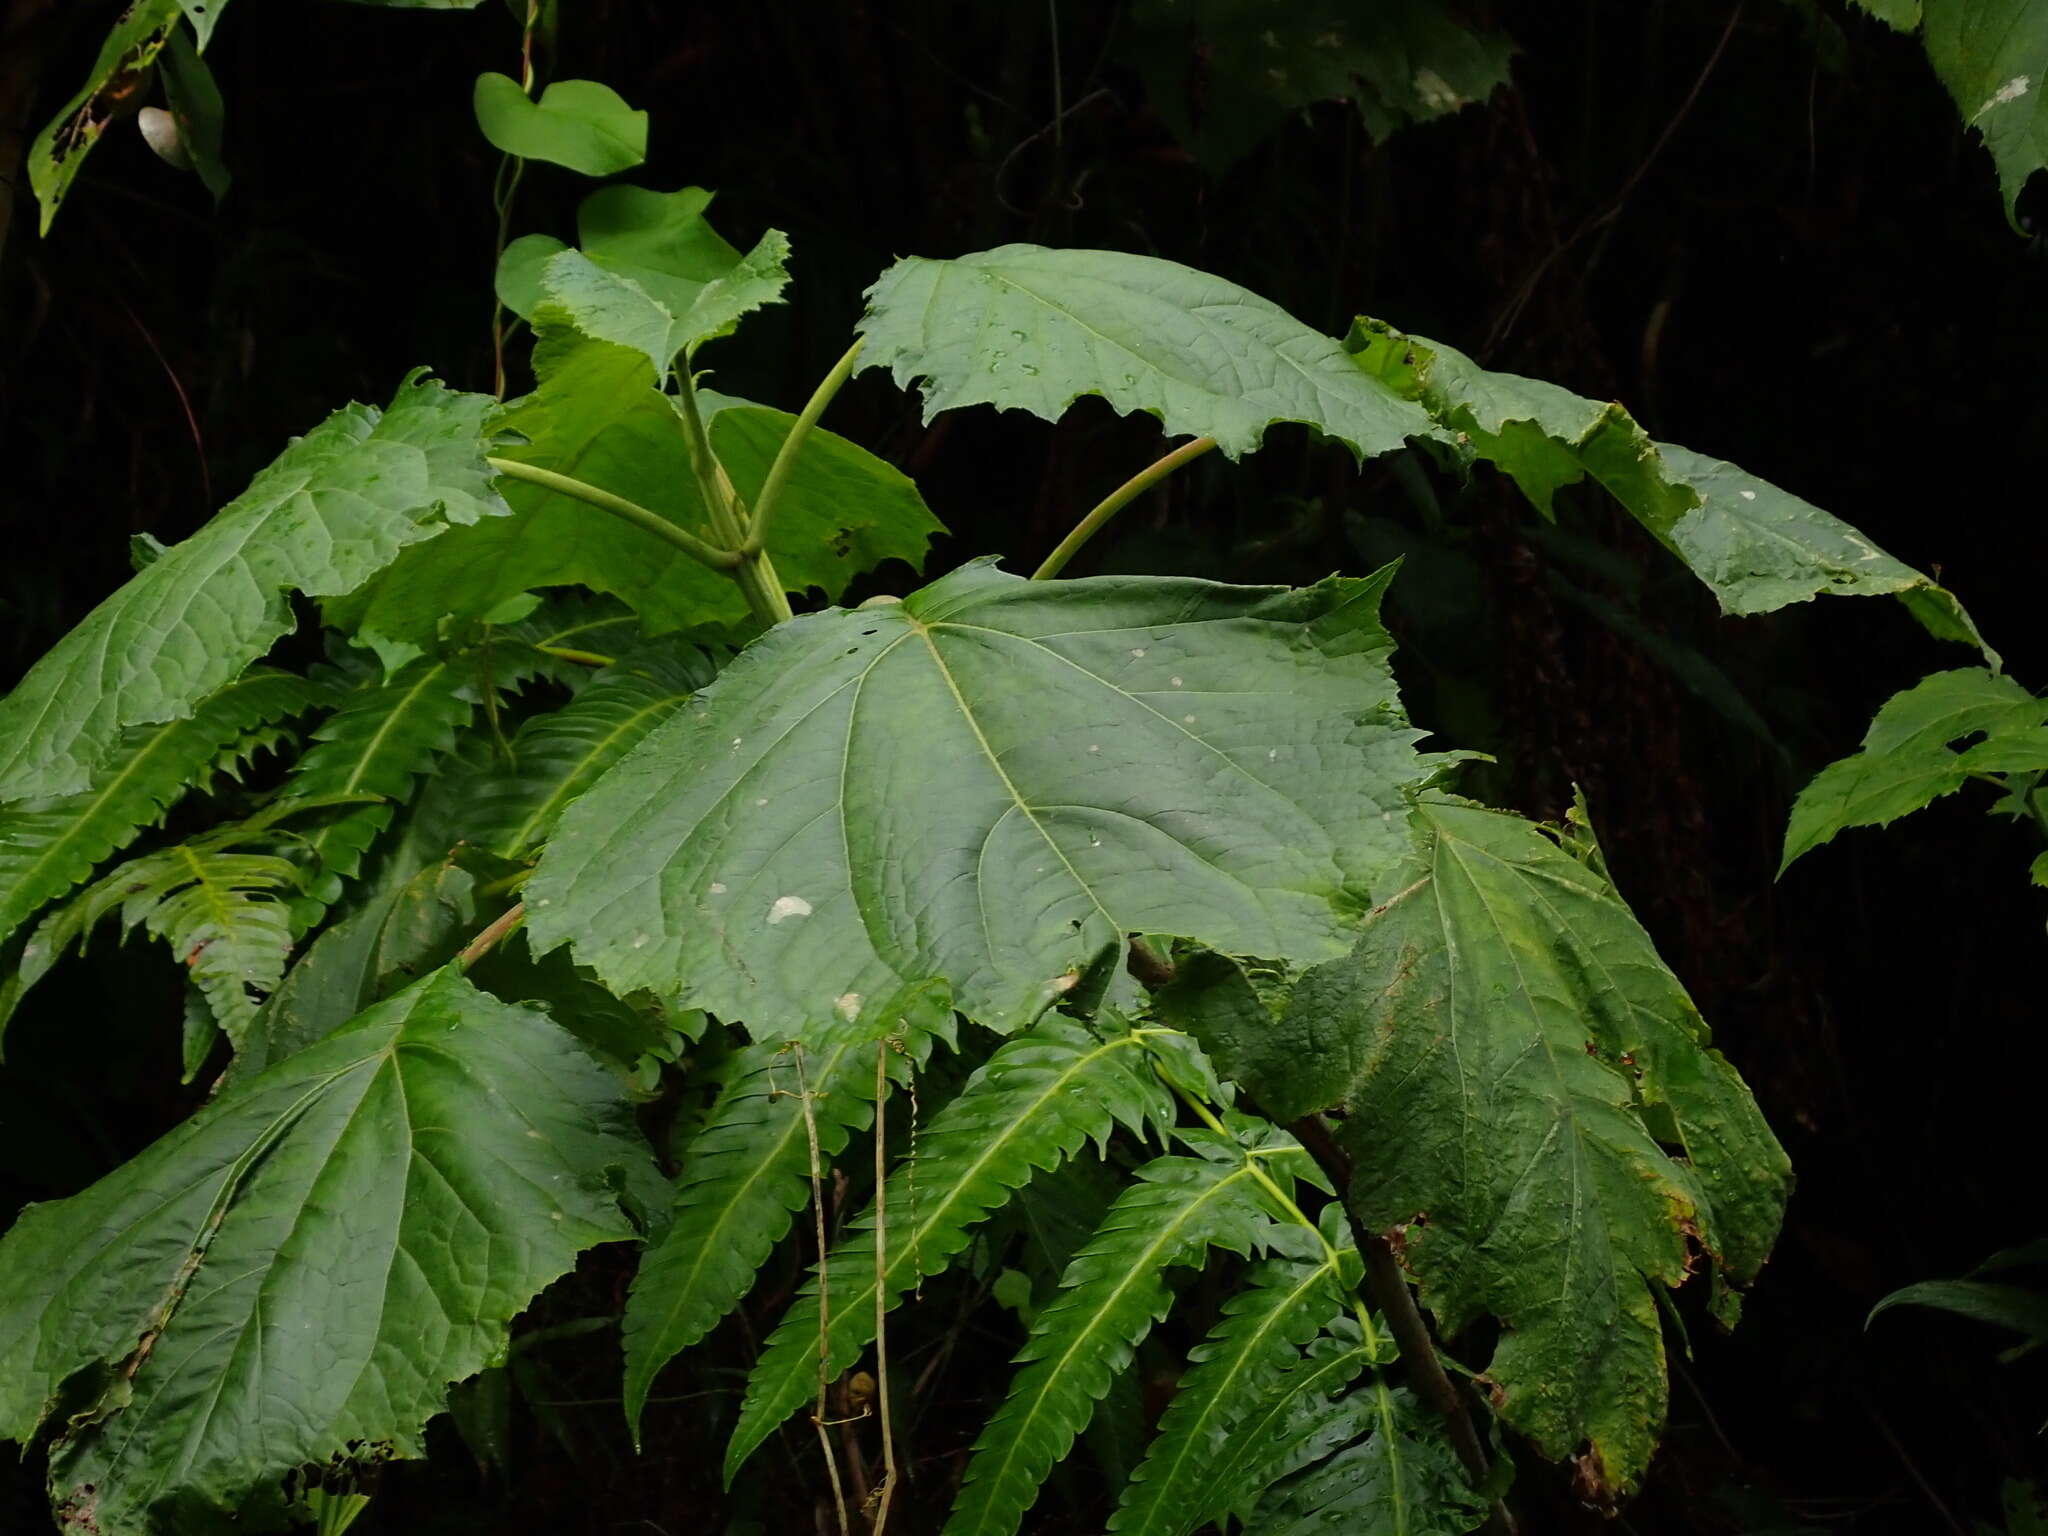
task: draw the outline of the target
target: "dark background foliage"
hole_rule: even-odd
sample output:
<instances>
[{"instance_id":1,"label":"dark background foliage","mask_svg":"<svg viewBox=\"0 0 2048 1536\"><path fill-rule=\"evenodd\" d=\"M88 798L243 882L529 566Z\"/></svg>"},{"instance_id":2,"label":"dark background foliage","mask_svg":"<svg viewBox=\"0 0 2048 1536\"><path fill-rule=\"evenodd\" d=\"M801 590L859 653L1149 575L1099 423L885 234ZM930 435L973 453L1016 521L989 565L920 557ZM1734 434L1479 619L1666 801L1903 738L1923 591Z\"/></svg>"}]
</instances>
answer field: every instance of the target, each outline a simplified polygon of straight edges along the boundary
<instances>
[{"instance_id":1,"label":"dark background foliage","mask_svg":"<svg viewBox=\"0 0 2048 1536\"><path fill-rule=\"evenodd\" d=\"M1341 103L1292 119L1228 172L1209 175L1177 143L1128 64L1125 5L671 5L662 0L578 0L544 75L601 78L654 115L645 185L720 187L719 225L743 245L772 223L794 239L795 297L711 356L721 387L793 407L843 347L866 283L896 254L948 255L1013 240L1143 250L1229 276L1336 333L1363 311L1589 395L1624 399L1656 434L1738 462L1842 515L1961 594L2023 682L2048 683L2039 614L2048 456L2048 259L2003 221L1993 173L1913 44L1836 5L1587 0L1496 8L1523 51L1492 101L1376 145ZM1545 528L1504 484L1368 466L1281 432L1251 465L1206 464L1131 511L1083 565L1291 581L1408 555L1392 616L1417 720L1500 760L1484 773L1504 804L1556 816L1583 786L1620 882L1764 1102L1801 1179L1783 1241L1732 1338L1692 1318L1692 1359L1676 1348L1671 1430L1645 1494L1619 1527L1645 1532L1952 1531L1995 1514L2001 1478L2040 1471L2041 1372L1995 1364L1993 1334L1922 1312L1863 1319L1879 1295L2039 1235L2042 893L2025 885L2029 833L1951 801L1884 835L1854 832L1773 882L1788 800L1897 687L1968 657L1925 639L1891 603L1819 601L1766 619L1732 620L1626 522L1580 496ZM468 88L479 69L516 69L517 34L501 5L455 15L242 0L208 54L226 94L233 192L218 211L123 124L96 154L47 241L18 207L0 265L0 679L10 679L125 575L131 534L186 535L295 434L348 397L381 401L413 364L488 389L493 154L472 128ZM535 1371L506 1462L480 1471L456 1440L434 1468L394 1470L363 1531L806 1530L815 1446L794 1442L721 1508L706 1447L730 1404L719 1361L673 1372L643 1460L625 1449L611 1343L567 1340L534 1348ZM194 1101L176 1082L175 979L101 952L23 1009L0 1081L0 1206L72 1192L161 1132ZM933 563L988 548L1034 563L1085 505L1157 452L1157 428L1084 405L1057 428L982 411L922 427L913 401L869 376L843 394L832 423L915 472L954 533ZM0 81L0 118L40 123L81 79L114 6L19 3ZM918 1508L938 1508L1016 1337L976 1322L929 1377ZM570 233L582 181L537 165L523 183L512 229ZM1559 1474L1525 1455L1518 1501L1534 1530L1596 1529ZM547 1303L551 1320L616 1310L627 1260L601 1255ZM1048 1497L1045 1530L1100 1528L1086 1467ZM6 1495L26 1531L42 1520L26 1468ZM752 1342L729 1327L724 1365L742 1364Z\"/></svg>"}]
</instances>

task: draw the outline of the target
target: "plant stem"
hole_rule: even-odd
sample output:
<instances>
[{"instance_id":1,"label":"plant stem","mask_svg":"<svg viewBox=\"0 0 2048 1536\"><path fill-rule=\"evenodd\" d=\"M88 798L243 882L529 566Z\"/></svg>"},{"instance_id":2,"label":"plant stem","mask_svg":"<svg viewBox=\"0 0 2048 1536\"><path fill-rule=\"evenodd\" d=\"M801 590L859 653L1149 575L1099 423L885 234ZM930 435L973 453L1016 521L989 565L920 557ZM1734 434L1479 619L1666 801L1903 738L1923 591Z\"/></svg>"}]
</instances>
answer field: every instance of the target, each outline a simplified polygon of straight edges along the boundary
<instances>
[{"instance_id":1,"label":"plant stem","mask_svg":"<svg viewBox=\"0 0 2048 1536\"><path fill-rule=\"evenodd\" d=\"M793 614L771 560L764 549L746 553L745 513L736 492L710 446L686 358L676 373L678 408L683 421L686 445L715 538L734 555L735 564L727 568L755 616L770 625L789 619Z\"/></svg>"},{"instance_id":2,"label":"plant stem","mask_svg":"<svg viewBox=\"0 0 2048 1536\"><path fill-rule=\"evenodd\" d=\"M524 168L524 158L508 155L501 162L494 186L494 208L497 215L496 241L493 260L492 337L494 397L503 400L506 386L504 351L506 332L503 306L497 296L495 283L496 267L507 246L513 202ZM521 50L521 88L530 99L534 88L533 39L539 16L540 0L528 0L522 31Z\"/></svg>"},{"instance_id":3,"label":"plant stem","mask_svg":"<svg viewBox=\"0 0 2048 1536\"><path fill-rule=\"evenodd\" d=\"M802 1045L792 1042L790 1049L793 1054L799 1087L799 1102L808 1141L809 1169L818 1263L819 1317L817 1392L812 1416L830 1477L840 1536L850 1536L845 1491L827 1425L827 1398L830 1381L829 1358L829 1291L827 1218L823 1202L823 1170L812 1097L808 1082Z\"/></svg>"},{"instance_id":4,"label":"plant stem","mask_svg":"<svg viewBox=\"0 0 2048 1536\"><path fill-rule=\"evenodd\" d=\"M882 1476L874 1495L878 1503L872 1526L872 1536L883 1536L898 1478L891 1415L886 1335L887 1304L883 1286L878 1283L875 1288L875 1343L877 1390L876 1404L880 1419L883 1461ZM887 1274L887 1229L884 1199L888 1171L885 1150L885 1100L888 1086L886 1072L889 1042L885 1040L877 1043L874 1153L875 1273L878 1278Z\"/></svg>"},{"instance_id":5,"label":"plant stem","mask_svg":"<svg viewBox=\"0 0 2048 1536\"><path fill-rule=\"evenodd\" d=\"M1033 574L1032 580L1049 579L1057 575L1078 551L1124 506L1171 473L1217 446L1214 439L1206 436L1196 438L1165 455L1133 476L1092 509L1061 542Z\"/></svg>"},{"instance_id":6,"label":"plant stem","mask_svg":"<svg viewBox=\"0 0 2048 1536\"><path fill-rule=\"evenodd\" d=\"M496 944L518 928L526 916L523 901L515 904L473 938L456 956L456 963L465 973Z\"/></svg>"},{"instance_id":7,"label":"plant stem","mask_svg":"<svg viewBox=\"0 0 2048 1536\"><path fill-rule=\"evenodd\" d=\"M676 547L715 570L731 572L739 567L742 557L733 548L721 548L702 539L637 503L576 479L540 467L491 456L485 460L496 474L538 485L617 516Z\"/></svg>"},{"instance_id":8,"label":"plant stem","mask_svg":"<svg viewBox=\"0 0 2048 1536\"><path fill-rule=\"evenodd\" d=\"M616 658L589 651L537 643L533 648L542 653L570 662L593 667L604 667L614 664Z\"/></svg>"},{"instance_id":9,"label":"plant stem","mask_svg":"<svg viewBox=\"0 0 2048 1536\"><path fill-rule=\"evenodd\" d=\"M763 553L772 515L806 438L838 391L848 380L866 338L858 337L812 393L776 454L755 502L747 536L740 549L750 556Z\"/></svg>"}]
</instances>

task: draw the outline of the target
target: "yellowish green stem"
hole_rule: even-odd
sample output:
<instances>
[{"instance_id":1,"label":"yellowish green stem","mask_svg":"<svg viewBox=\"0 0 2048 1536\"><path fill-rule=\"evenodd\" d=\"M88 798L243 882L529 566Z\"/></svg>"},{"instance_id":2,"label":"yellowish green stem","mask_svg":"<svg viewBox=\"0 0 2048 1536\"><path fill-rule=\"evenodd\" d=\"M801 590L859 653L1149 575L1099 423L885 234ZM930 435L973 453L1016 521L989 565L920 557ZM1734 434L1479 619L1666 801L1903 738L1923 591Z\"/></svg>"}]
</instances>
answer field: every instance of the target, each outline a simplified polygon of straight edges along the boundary
<instances>
[{"instance_id":1,"label":"yellowish green stem","mask_svg":"<svg viewBox=\"0 0 2048 1536\"><path fill-rule=\"evenodd\" d=\"M733 548L720 548L688 532L658 514L623 497L547 469L492 456L485 461L496 474L538 485L614 515L673 545L713 569L731 572L741 564L741 555Z\"/></svg>"},{"instance_id":2,"label":"yellowish green stem","mask_svg":"<svg viewBox=\"0 0 2048 1536\"><path fill-rule=\"evenodd\" d=\"M1179 468L1216 447L1215 439L1206 436L1196 438L1167 454L1133 476L1092 509L1061 542L1033 574L1033 580L1049 579L1057 575L1100 529L1126 505Z\"/></svg>"},{"instance_id":3,"label":"yellowish green stem","mask_svg":"<svg viewBox=\"0 0 2048 1536\"><path fill-rule=\"evenodd\" d=\"M773 514L803 444L828 405L850 376L866 339L858 338L816 388L781 445L758 494L742 552L750 556L762 554Z\"/></svg>"}]
</instances>

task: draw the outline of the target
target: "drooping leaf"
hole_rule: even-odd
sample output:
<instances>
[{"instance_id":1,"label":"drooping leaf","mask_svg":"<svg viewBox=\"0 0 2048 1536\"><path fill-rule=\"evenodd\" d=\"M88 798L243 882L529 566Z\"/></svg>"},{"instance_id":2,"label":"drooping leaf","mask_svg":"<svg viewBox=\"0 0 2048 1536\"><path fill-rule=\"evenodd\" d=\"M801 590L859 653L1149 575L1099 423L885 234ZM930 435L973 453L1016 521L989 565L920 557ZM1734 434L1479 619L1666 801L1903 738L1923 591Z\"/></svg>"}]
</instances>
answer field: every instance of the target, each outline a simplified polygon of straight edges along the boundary
<instances>
[{"instance_id":1,"label":"drooping leaf","mask_svg":"<svg viewBox=\"0 0 2048 1536\"><path fill-rule=\"evenodd\" d=\"M1547 518L1557 491L1590 476L1705 583L1727 613L1762 614L1822 594L1896 596L1931 634L1981 649L1984 643L1954 595L1879 549L1858 531L1815 506L1732 465L1672 444L1655 443L1619 403L1592 401L1546 382L1483 369L1456 350L1361 316L1346 342L1359 367L1404 397L1417 400L1441 426L1457 436L1461 451L1496 464Z\"/></svg>"},{"instance_id":2,"label":"drooping leaf","mask_svg":"<svg viewBox=\"0 0 2048 1536\"><path fill-rule=\"evenodd\" d=\"M1336 1133L1353 1158L1352 1206L1371 1230L1404 1230L1403 1260L1447 1334L1491 1314L1505 1329L1486 1372L1499 1413L1553 1458L1580 1452L1583 1488L1626 1491L1646 1464L1664 1415L1664 1357L1653 1286L1683 1283L1695 1244L1712 1259L1719 1284L1745 1285L1759 1270L1778 1229L1789 1184L1788 1163L1738 1075L1714 1050L1690 1001L1608 883L1519 817L1430 797L1414 808L1415 864L1394 879L1349 957L1304 973L1271 1013L1243 975L1184 965L1166 1008L1279 1120L1339 1107Z\"/></svg>"},{"instance_id":3,"label":"drooping leaf","mask_svg":"<svg viewBox=\"0 0 2048 1536\"><path fill-rule=\"evenodd\" d=\"M1260 1498L1244 1528L1245 1536L1319 1536L1330 1532L1383 1533L1387 1536L1461 1536L1478 1528L1487 1518L1489 1502L1475 1490L1442 1431L1409 1392L1383 1389L1386 1411L1375 1416L1372 1432L1296 1473Z\"/></svg>"},{"instance_id":4,"label":"drooping leaf","mask_svg":"<svg viewBox=\"0 0 2048 1536\"><path fill-rule=\"evenodd\" d=\"M1264 299L1220 278L1155 258L1112 252L1013 245L950 260L903 258L871 287L861 329L868 339L859 367L888 367L900 387L920 379L927 419L944 410L985 403L1057 420L1079 395L1101 395L1119 413L1142 411L1158 417L1169 435L1207 435L1231 458L1256 449L1274 422L1304 422L1367 457L1399 449L1410 438L1440 435L1424 411L1349 364L1340 346Z\"/></svg>"},{"instance_id":5,"label":"drooping leaf","mask_svg":"<svg viewBox=\"0 0 2048 1536\"><path fill-rule=\"evenodd\" d=\"M589 176L607 176L638 166L646 157L648 114L631 108L611 87L591 80L565 79L550 82L535 101L509 76L489 72L478 75L472 94L476 120L487 141L506 154L561 165Z\"/></svg>"},{"instance_id":6,"label":"drooping leaf","mask_svg":"<svg viewBox=\"0 0 2048 1536\"><path fill-rule=\"evenodd\" d=\"M1354 1247L1306 1258L1273 1258L1254 1266L1204 1342L1189 1353L1190 1366L1160 1420L1157 1434L1126 1488L1107 1529L1128 1536L1181 1536L1222 1511L1197 1508L1194 1500L1236 1428L1253 1415L1286 1371L1299 1365L1301 1350L1345 1309L1345 1296L1355 1292L1360 1274Z\"/></svg>"},{"instance_id":7,"label":"drooping leaf","mask_svg":"<svg viewBox=\"0 0 2048 1536\"><path fill-rule=\"evenodd\" d=\"M261 668L247 673L205 699L189 717L160 725L131 727L91 789L73 795L32 800L0 810L0 938L4 938L42 906L84 881L104 858L133 841L134 837L212 769L220 771L266 739L251 737L267 723L301 712L312 702L312 689L303 678Z\"/></svg>"},{"instance_id":8,"label":"drooping leaf","mask_svg":"<svg viewBox=\"0 0 2048 1536\"><path fill-rule=\"evenodd\" d=\"M1324 101L1349 101L1376 142L1404 124L1430 121L1485 98L1506 81L1514 46L1502 33L1471 28L1438 0L1394 0L1370 7L1261 0L1142 0L1132 10L1126 52L1145 79L1147 100L1164 118L1176 137L1210 172L1224 172L1277 130L1288 117Z\"/></svg>"},{"instance_id":9,"label":"drooping leaf","mask_svg":"<svg viewBox=\"0 0 2048 1536\"><path fill-rule=\"evenodd\" d=\"M420 1454L423 1423L443 1406L449 1384L479 1371L504 1349L510 1320L587 1247L632 1236L609 1185L614 1172L650 1161L608 1075L544 1017L489 999L449 970L364 1013L354 1025L240 1085L82 1195L31 1208L0 1243L0 1433L21 1443L51 1433L50 1489L62 1523L106 1536L141 1536L232 1520L245 1530L281 1525L281 1478L305 1463Z\"/></svg>"},{"instance_id":10,"label":"drooping leaf","mask_svg":"<svg viewBox=\"0 0 2048 1536\"><path fill-rule=\"evenodd\" d=\"M515 593L541 587L579 585L616 596L638 611L649 633L739 623L748 611L736 584L670 545L593 508L528 483L508 481L501 487L518 516L487 521L411 551L359 597L329 607L330 622L425 644L443 614L480 615ZM506 410L501 424L528 441L497 450L502 456L554 470L626 497L695 532L709 534L673 402L657 390L646 358L628 349L582 339L571 327L543 319L535 352L538 389ZM809 436L785 490L768 543L781 578L793 593L817 587L831 600L858 574L891 557L921 565L926 542L939 526L906 476L844 439L820 428ZM743 498L755 497L794 417L704 393L711 444Z\"/></svg>"},{"instance_id":11,"label":"drooping leaf","mask_svg":"<svg viewBox=\"0 0 2048 1536\"><path fill-rule=\"evenodd\" d=\"M190 37L174 29L158 62L167 104L176 128L179 151L217 202L226 195L231 178L222 158L224 107L218 86ZM197 0L182 0L189 14ZM203 7L193 18L197 30ZM201 31L200 47L206 34Z\"/></svg>"},{"instance_id":12,"label":"drooping leaf","mask_svg":"<svg viewBox=\"0 0 2048 1536\"><path fill-rule=\"evenodd\" d=\"M151 68L181 16L179 0L132 0L108 32L86 81L33 140L27 155L28 178L40 205L40 233L47 236L58 209L87 156L110 124L136 105L136 97L147 87Z\"/></svg>"},{"instance_id":13,"label":"drooping leaf","mask_svg":"<svg viewBox=\"0 0 2048 1536\"><path fill-rule=\"evenodd\" d=\"M1896 1306L1909 1305L1929 1307L2019 1333L2024 1341L2017 1352L2022 1354L2048 1342L2048 1292L2032 1287L1972 1278L1918 1282L1889 1293L1872 1308L1867 1321Z\"/></svg>"},{"instance_id":14,"label":"drooping leaf","mask_svg":"<svg viewBox=\"0 0 2048 1536\"><path fill-rule=\"evenodd\" d=\"M1124 1031L1099 1038L1072 1021L1051 1014L1027 1033L1005 1043L918 1135L915 1158L899 1164L886 1183L882 1208L888 1250L880 1287L891 1308L921 1279L943 1272L971 1239L974 1229L1039 1172L1056 1169L1092 1139L1100 1146L1118 1124L1139 1135L1171 1125L1173 1103L1152 1072L1142 1035ZM820 1359L821 1288L816 1271L770 1337L748 1381L746 1400L726 1453L726 1480L814 1391ZM834 1376L851 1365L875 1338L875 1210L871 1205L829 1255L824 1366ZM664 1332L645 1330L636 1344L633 1310L628 1308L629 1383L651 1373L683 1347ZM649 1363L645 1373L633 1369L642 1354Z\"/></svg>"},{"instance_id":15,"label":"drooping leaf","mask_svg":"<svg viewBox=\"0 0 2048 1536\"><path fill-rule=\"evenodd\" d=\"M1090 1241L1066 1268L1057 1297L1035 1317L1006 1400L979 1437L945 1528L946 1536L1005 1536L1019 1528L1048 1472L1064 1458L1115 1376L1129 1368L1136 1346L1169 1309L1173 1297L1163 1273L1172 1266L1204 1263L1212 1247L1249 1255L1261 1242L1266 1218L1276 1213L1253 1175L1258 1166L1285 1189L1307 1164L1305 1154L1285 1139L1246 1149L1217 1140L1210 1157L1161 1156L1141 1168Z\"/></svg>"},{"instance_id":16,"label":"drooping leaf","mask_svg":"<svg viewBox=\"0 0 2048 1536\"><path fill-rule=\"evenodd\" d=\"M1801 855L1851 827L1886 824L1962 787L1971 772L2029 771L2039 747L2037 728L2048 722L2048 700L2035 697L2009 677L1978 667L1936 673L1887 700L1873 719L1859 751L1824 768L1800 793L1791 811L1780 873ZM1964 752L1951 744L1982 736L1987 739Z\"/></svg>"},{"instance_id":17,"label":"drooping leaf","mask_svg":"<svg viewBox=\"0 0 2048 1536\"><path fill-rule=\"evenodd\" d=\"M450 392L429 379L408 380L385 413L357 404L344 408L291 446L207 526L148 565L61 640L0 704L0 802L84 791L130 726L183 719L294 627L287 592L330 598L355 589L409 545L503 511L482 456L482 428L490 397Z\"/></svg>"},{"instance_id":18,"label":"drooping leaf","mask_svg":"<svg viewBox=\"0 0 2048 1536\"><path fill-rule=\"evenodd\" d=\"M221 13L227 8L228 0L179 0L179 4L191 26L198 50L203 52L210 42L213 30L218 25Z\"/></svg>"},{"instance_id":19,"label":"drooping leaf","mask_svg":"<svg viewBox=\"0 0 2048 1536\"><path fill-rule=\"evenodd\" d=\"M977 561L894 605L806 615L775 627L567 810L529 888L532 935L543 948L565 943L614 990L680 989L684 1003L785 1035L830 1024L842 994L883 995L905 980L945 976L962 1011L1004 1032L1029 1021L1105 948L1132 932L1169 933L1305 959L1334 955L1377 879L1404 855L1399 786L1425 776L1386 667L1390 643L1374 614L1389 572L1292 591L1148 577L1029 583Z\"/></svg>"},{"instance_id":20,"label":"drooping leaf","mask_svg":"<svg viewBox=\"0 0 2048 1536\"><path fill-rule=\"evenodd\" d=\"M919 985L866 1003L851 997L836 1028L809 1046L765 1039L734 1058L711 1118L690 1144L676 1188L673 1222L663 1240L647 1254L635 1278L624 1321L626 1416L637 1441L640 1417L655 1375L666 1362L701 1338L745 1296L757 1271L810 1198L810 1136L816 1134L819 1157L833 1158L874 1114L877 1052L884 1054L889 1080L901 1083L952 1020L943 987Z\"/></svg>"},{"instance_id":21,"label":"drooping leaf","mask_svg":"<svg viewBox=\"0 0 2048 1536\"><path fill-rule=\"evenodd\" d=\"M547 839L564 807L716 675L716 660L701 648L666 636L643 645L599 672L561 709L526 720L513 740L510 760L465 781L460 791L462 838L507 858L522 857Z\"/></svg>"},{"instance_id":22,"label":"drooping leaf","mask_svg":"<svg viewBox=\"0 0 2048 1536\"><path fill-rule=\"evenodd\" d=\"M587 336L640 351L659 375L706 340L729 334L746 314L778 300L788 281L789 239L779 231L769 230L748 254L723 274L701 285L666 284L648 287L634 277L596 262L577 250L565 250L549 259L541 274L549 310L557 310ZM673 308L678 290L696 287L686 308Z\"/></svg>"}]
</instances>

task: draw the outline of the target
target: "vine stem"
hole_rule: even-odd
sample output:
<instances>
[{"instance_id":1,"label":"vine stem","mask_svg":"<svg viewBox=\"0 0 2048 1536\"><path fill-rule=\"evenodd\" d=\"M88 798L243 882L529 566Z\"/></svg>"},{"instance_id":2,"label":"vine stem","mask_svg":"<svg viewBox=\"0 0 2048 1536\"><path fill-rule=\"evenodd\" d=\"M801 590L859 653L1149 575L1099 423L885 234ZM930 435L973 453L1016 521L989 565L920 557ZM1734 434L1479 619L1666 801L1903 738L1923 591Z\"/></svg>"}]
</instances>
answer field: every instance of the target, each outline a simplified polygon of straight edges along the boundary
<instances>
[{"instance_id":1,"label":"vine stem","mask_svg":"<svg viewBox=\"0 0 2048 1536\"><path fill-rule=\"evenodd\" d=\"M1057 575L1080 549L1122 508L1171 473L1217 446L1213 438L1205 436L1195 438L1165 455L1133 476L1094 507L1045 559L1032 576L1033 580L1049 579Z\"/></svg>"},{"instance_id":2,"label":"vine stem","mask_svg":"<svg viewBox=\"0 0 2048 1536\"><path fill-rule=\"evenodd\" d=\"M496 242L493 261L493 293L491 326L493 361L493 394L502 401L506 390L504 306L497 296L495 280L497 264L507 246L514 197L523 175L524 158L508 155L501 162L494 185L494 209L497 215ZM539 18L540 0L528 0L521 38L521 89L531 99L536 78L533 62L533 40Z\"/></svg>"},{"instance_id":3,"label":"vine stem","mask_svg":"<svg viewBox=\"0 0 2048 1536\"><path fill-rule=\"evenodd\" d=\"M881 1481L873 1496L877 1503L871 1536L883 1536L895 1488L897 1472L890 1402L886 1333L887 1300L879 1281L874 1288L877 1407L881 1424L883 1464ZM886 1066L890 1045L886 1039L877 1043L874 1145L875 1273L878 1278L887 1274L885 1191L888 1171L885 1148L885 1101L887 1090Z\"/></svg>"},{"instance_id":4,"label":"vine stem","mask_svg":"<svg viewBox=\"0 0 2048 1536\"><path fill-rule=\"evenodd\" d=\"M740 547L742 554L751 557L763 554L771 519L803 444L828 405L849 378L866 339L858 336L809 398L777 452L756 499L746 537Z\"/></svg>"},{"instance_id":5,"label":"vine stem","mask_svg":"<svg viewBox=\"0 0 2048 1536\"><path fill-rule=\"evenodd\" d=\"M790 1049L794 1059L798 1083L799 1102L808 1141L810 1178L818 1261L819 1306L820 1311L816 1400L812 1417L830 1476L840 1536L850 1536L845 1491L828 1429L827 1398L829 1383L829 1326L827 1308L830 1292L827 1268L828 1242L827 1223L823 1197L823 1171L812 1097L801 1044L792 1041Z\"/></svg>"},{"instance_id":6,"label":"vine stem","mask_svg":"<svg viewBox=\"0 0 2048 1536\"><path fill-rule=\"evenodd\" d=\"M735 549L718 547L688 532L650 509L585 482L540 467L497 457L487 457L486 462L497 475L538 485L607 512L671 544L712 569L732 573L740 566L742 558Z\"/></svg>"}]
</instances>

